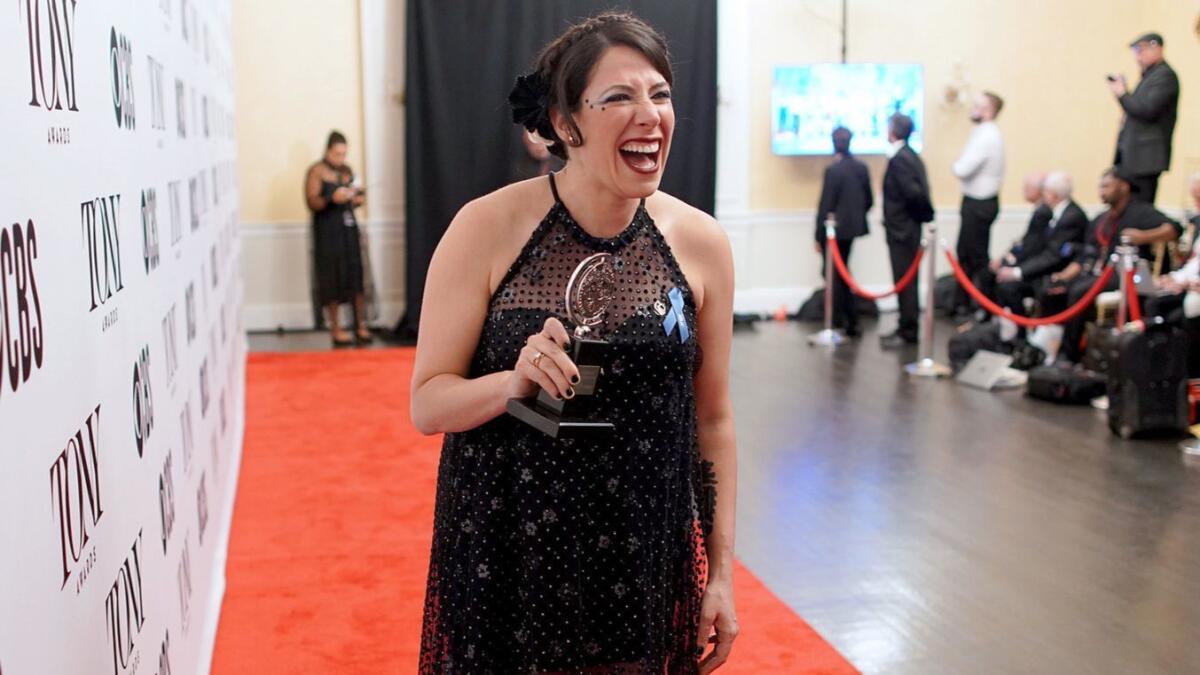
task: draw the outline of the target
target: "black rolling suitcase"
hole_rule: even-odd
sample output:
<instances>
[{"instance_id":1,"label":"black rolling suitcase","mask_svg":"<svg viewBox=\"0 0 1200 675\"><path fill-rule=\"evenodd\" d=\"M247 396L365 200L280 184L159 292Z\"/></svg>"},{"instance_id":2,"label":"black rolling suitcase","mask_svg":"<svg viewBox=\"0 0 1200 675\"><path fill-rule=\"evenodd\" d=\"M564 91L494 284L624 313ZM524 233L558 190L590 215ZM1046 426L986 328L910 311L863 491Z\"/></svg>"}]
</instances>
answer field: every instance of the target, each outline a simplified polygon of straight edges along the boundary
<instances>
[{"instance_id":1,"label":"black rolling suitcase","mask_svg":"<svg viewBox=\"0 0 1200 675\"><path fill-rule=\"evenodd\" d=\"M1160 324L1147 326L1145 332L1122 332L1117 343L1117 354L1109 365L1108 382L1109 409L1108 414L1110 430L1124 439L1142 432L1184 430L1188 427L1187 367L1187 334L1178 327Z\"/></svg>"},{"instance_id":2,"label":"black rolling suitcase","mask_svg":"<svg viewBox=\"0 0 1200 675\"><path fill-rule=\"evenodd\" d=\"M1110 369L1110 364L1117 358L1119 342L1122 331L1111 325L1095 325L1088 331L1087 344L1083 359L1083 367L1106 376Z\"/></svg>"}]
</instances>

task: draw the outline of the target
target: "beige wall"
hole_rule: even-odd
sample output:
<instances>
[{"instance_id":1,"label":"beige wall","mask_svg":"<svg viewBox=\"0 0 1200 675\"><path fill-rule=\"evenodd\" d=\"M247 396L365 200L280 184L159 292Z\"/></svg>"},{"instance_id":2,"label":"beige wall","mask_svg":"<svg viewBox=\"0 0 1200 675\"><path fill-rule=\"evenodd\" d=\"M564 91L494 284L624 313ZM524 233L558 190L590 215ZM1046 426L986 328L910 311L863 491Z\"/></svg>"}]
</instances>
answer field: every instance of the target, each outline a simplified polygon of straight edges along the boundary
<instances>
[{"instance_id":1,"label":"beige wall","mask_svg":"<svg viewBox=\"0 0 1200 675\"><path fill-rule=\"evenodd\" d=\"M305 222L310 218L302 198L302 184L306 167L321 158L328 132L335 128L346 134L349 142L349 164L362 174L363 168L363 128L358 0L317 1L313 0L255 0L234 2L232 19L236 69L236 123L241 204L240 216L243 223Z\"/></svg>"},{"instance_id":2,"label":"beige wall","mask_svg":"<svg viewBox=\"0 0 1200 675\"><path fill-rule=\"evenodd\" d=\"M1200 168L1200 85L1193 85L1200 70L1200 42L1194 34L1196 5L1178 0L1057 0L1049 3L1030 0L926 0L898 3L893 0L859 0L849 3L848 61L854 62L913 62L923 64L926 78L925 157L936 204L952 207L961 196L949 168L971 129L966 108L941 104L940 94L959 68L974 90L991 89L1005 97L1006 107L998 121L1007 139L1008 167L1001 203L1019 205L1021 175L1034 168L1063 168L1076 176L1081 203L1096 203L1094 179L1111 161L1120 112L1104 82L1105 72L1124 72L1133 84L1138 77L1127 43L1144 30L1158 30L1165 38L1167 58L1181 75L1180 121L1175 134L1173 170L1160 181L1159 205L1180 207L1186 174ZM820 181L827 158L774 156L770 150L770 87L774 65L838 61L840 57L840 0L807 0L800 2L753 0L750 31L751 105L748 141L751 145L750 204L751 209L815 209ZM876 186L881 178L884 160L876 156L868 159Z\"/></svg>"}]
</instances>

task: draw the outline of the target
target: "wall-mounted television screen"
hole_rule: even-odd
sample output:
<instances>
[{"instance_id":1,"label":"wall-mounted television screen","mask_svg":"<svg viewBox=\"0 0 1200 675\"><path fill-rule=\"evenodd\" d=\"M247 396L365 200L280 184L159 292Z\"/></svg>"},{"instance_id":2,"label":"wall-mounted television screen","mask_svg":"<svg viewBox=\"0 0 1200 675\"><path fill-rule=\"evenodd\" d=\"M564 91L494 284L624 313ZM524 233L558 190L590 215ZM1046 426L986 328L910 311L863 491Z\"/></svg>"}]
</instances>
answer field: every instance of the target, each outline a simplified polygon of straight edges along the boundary
<instances>
[{"instance_id":1,"label":"wall-mounted television screen","mask_svg":"<svg viewBox=\"0 0 1200 675\"><path fill-rule=\"evenodd\" d=\"M827 155L832 153L831 131L838 126L845 126L853 132L851 151L857 154L885 154L888 147L888 118L898 111L913 118L914 130L909 142L915 150L921 150L923 137L923 67L916 64L813 64L792 66L779 66L775 69L771 103L772 125L772 152L781 155Z\"/></svg>"}]
</instances>

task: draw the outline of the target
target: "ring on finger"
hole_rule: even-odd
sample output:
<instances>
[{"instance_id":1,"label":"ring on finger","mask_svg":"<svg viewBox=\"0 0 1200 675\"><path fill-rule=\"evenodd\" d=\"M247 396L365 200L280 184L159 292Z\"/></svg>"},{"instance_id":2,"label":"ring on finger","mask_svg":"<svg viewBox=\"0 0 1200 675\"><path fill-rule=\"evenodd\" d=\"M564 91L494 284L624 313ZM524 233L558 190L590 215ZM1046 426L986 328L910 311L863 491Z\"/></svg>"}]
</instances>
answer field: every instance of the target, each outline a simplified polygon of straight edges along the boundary
<instances>
[{"instance_id":1,"label":"ring on finger","mask_svg":"<svg viewBox=\"0 0 1200 675\"><path fill-rule=\"evenodd\" d=\"M531 358L531 362L534 367L540 369L540 363L544 356L543 352L536 351Z\"/></svg>"}]
</instances>

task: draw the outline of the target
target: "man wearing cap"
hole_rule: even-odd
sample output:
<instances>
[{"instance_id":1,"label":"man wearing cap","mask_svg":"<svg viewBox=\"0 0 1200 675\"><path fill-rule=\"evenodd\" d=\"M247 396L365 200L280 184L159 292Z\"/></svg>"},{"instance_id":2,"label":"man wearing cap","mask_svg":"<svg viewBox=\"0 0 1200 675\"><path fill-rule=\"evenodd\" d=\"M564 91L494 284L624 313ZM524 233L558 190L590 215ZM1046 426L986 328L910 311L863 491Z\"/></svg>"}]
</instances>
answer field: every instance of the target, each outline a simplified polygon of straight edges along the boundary
<instances>
[{"instance_id":1,"label":"man wearing cap","mask_svg":"<svg viewBox=\"0 0 1200 675\"><path fill-rule=\"evenodd\" d=\"M1125 114L1118 138L1114 162L1136 187L1135 200L1154 204L1159 175L1170 166L1173 133L1176 123L1180 85L1175 72L1164 60L1162 35L1151 32L1139 37L1130 44L1143 75L1134 91L1129 91L1123 76L1108 75L1109 86Z\"/></svg>"},{"instance_id":2,"label":"man wearing cap","mask_svg":"<svg viewBox=\"0 0 1200 675\"><path fill-rule=\"evenodd\" d=\"M1039 303L1043 315L1053 315L1074 305L1082 299L1100 276L1116 246L1123 240L1138 247L1141 259L1151 259L1152 245L1177 239L1182 231L1180 224L1158 211L1149 204L1133 200L1131 191L1136 189L1121 169L1111 168L1102 175L1100 183L1100 198L1110 208L1097 216L1088 226L1083 241L1066 267L1050 276L1050 282L1040 296ZM1083 313L1065 323L1059 359L1076 363L1081 355L1081 343L1086 322L1095 318L1095 307L1088 307ZM1120 282L1115 273L1104 290L1115 290Z\"/></svg>"}]
</instances>

